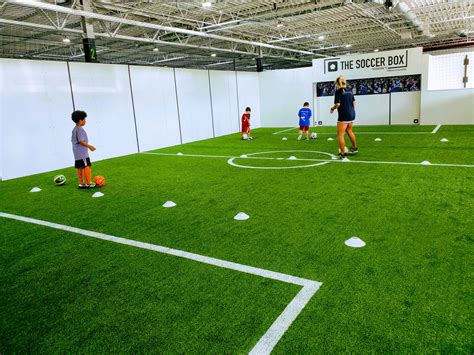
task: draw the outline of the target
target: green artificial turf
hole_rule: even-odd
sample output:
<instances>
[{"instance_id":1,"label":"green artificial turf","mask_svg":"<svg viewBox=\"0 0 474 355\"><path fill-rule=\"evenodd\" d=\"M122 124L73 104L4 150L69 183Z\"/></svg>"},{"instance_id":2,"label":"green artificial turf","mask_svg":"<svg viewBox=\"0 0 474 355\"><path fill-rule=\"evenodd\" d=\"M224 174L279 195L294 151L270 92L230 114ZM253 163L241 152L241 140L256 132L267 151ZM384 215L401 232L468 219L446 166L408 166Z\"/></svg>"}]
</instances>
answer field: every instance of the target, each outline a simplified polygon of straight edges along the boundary
<instances>
[{"instance_id":1,"label":"green artificial turf","mask_svg":"<svg viewBox=\"0 0 474 355\"><path fill-rule=\"evenodd\" d=\"M74 168L0 182L0 211L49 221L174 248L323 282L322 286L276 346L275 353L377 352L382 353L419 352L470 353L474 351L473 305L474 293L474 168L412 165L348 163L334 162L314 167L273 170L245 169L230 166L225 158L214 158L138 154L93 163L93 172L108 179L101 198L91 199L92 191L77 190ZM0 352L137 352L240 353L249 351L298 291L300 287L161 254L16 221L0 219L2 270ZM435 134L379 134L370 132L431 132L435 126L393 126L389 127L357 127L360 153L350 160L445 163L474 165L474 126L444 126ZM327 159L321 153L297 152L304 150L337 153L334 128L317 128L318 140L296 141L297 129L273 135L284 128L254 129L255 141L241 141L238 134L162 149L154 152L233 156L258 152L298 151L262 154L257 157ZM284 167L313 164L317 162L238 158L238 164L265 167ZM343 241L357 235L368 244L362 249L348 248ZM50 182L56 173L66 174L69 183L57 188ZM239 212L250 214L250 220L238 222L232 219ZM178 205L168 210L160 206L170 199ZM34 185L44 189L38 193L28 193Z\"/></svg>"}]
</instances>

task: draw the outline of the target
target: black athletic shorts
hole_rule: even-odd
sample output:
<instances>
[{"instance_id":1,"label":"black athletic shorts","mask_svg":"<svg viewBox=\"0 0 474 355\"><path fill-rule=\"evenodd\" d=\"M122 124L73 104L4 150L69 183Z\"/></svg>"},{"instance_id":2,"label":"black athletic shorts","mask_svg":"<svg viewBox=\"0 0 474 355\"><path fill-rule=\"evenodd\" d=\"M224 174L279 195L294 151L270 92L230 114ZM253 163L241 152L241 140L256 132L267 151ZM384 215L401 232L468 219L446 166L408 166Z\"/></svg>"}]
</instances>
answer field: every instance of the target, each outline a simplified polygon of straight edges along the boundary
<instances>
[{"instance_id":1,"label":"black athletic shorts","mask_svg":"<svg viewBox=\"0 0 474 355\"><path fill-rule=\"evenodd\" d=\"M85 159L80 159L75 161L75 168L83 168L87 166L91 166L92 165L89 157Z\"/></svg>"}]
</instances>

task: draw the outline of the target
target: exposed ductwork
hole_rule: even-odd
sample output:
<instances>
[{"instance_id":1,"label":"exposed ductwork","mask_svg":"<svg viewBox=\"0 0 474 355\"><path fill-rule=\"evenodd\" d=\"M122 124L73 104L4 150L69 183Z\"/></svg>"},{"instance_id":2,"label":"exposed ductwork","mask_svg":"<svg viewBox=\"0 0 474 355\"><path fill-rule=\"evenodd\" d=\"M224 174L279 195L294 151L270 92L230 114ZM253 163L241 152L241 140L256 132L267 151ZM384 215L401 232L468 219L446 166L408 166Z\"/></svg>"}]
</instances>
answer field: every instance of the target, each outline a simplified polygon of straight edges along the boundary
<instances>
[{"instance_id":1,"label":"exposed ductwork","mask_svg":"<svg viewBox=\"0 0 474 355\"><path fill-rule=\"evenodd\" d=\"M425 28L421 21L417 18L416 14L411 7L406 1L402 0L397 4L399 5L395 8L397 8L407 22L412 26L419 32L424 32Z\"/></svg>"}]
</instances>

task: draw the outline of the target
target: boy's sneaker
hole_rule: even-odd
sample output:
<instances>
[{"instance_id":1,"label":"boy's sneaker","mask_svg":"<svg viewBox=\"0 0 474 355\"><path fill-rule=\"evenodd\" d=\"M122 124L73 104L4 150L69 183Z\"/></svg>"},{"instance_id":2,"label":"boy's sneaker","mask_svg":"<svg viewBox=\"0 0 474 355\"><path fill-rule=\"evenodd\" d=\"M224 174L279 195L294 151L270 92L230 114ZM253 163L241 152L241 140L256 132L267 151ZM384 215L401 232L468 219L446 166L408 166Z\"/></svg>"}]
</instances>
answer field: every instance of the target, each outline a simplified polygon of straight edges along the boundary
<instances>
[{"instance_id":1,"label":"boy's sneaker","mask_svg":"<svg viewBox=\"0 0 474 355\"><path fill-rule=\"evenodd\" d=\"M252 137L248 137L248 140L253 140L253 138Z\"/></svg>"},{"instance_id":2,"label":"boy's sneaker","mask_svg":"<svg viewBox=\"0 0 474 355\"><path fill-rule=\"evenodd\" d=\"M302 135L299 135L298 138L298 140L301 140L302 139Z\"/></svg>"},{"instance_id":3,"label":"boy's sneaker","mask_svg":"<svg viewBox=\"0 0 474 355\"><path fill-rule=\"evenodd\" d=\"M78 187L78 189L83 189L87 188L87 185L83 184L79 184Z\"/></svg>"},{"instance_id":4,"label":"boy's sneaker","mask_svg":"<svg viewBox=\"0 0 474 355\"><path fill-rule=\"evenodd\" d=\"M351 147L349 153L349 155L354 155L358 153L358 148Z\"/></svg>"},{"instance_id":5,"label":"boy's sneaker","mask_svg":"<svg viewBox=\"0 0 474 355\"><path fill-rule=\"evenodd\" d=\"M95 188L97 187L96 183L93 182L88 185L84 185L87 186L84 188L91 189Z\"/></svg>"}]
</instances>

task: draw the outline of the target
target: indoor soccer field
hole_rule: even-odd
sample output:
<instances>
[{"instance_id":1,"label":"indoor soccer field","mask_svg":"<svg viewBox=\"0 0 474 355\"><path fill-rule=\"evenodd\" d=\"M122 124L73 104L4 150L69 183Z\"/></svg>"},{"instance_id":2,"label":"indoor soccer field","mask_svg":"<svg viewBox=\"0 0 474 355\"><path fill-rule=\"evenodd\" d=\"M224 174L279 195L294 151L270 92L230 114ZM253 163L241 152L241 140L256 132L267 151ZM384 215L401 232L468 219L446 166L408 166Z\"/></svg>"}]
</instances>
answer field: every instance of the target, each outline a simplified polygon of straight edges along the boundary
<instances>
[{"instance_id":1,"label":"indoor soccer field","mask_svg":"<svg viewBox=\"0 0 474 355\"><path fill-rule=\"evenodd\" d=\"M0 342L3 353L50 353L73 352L96 353L149 353L157 350L166 353L256 353L270 351L277 353L473 353L473 266L474 125L444 126L355 126L360 153L345 160L337 160L337 140L334 127L316 128L317 140L297 141L297 129L263 128L253 130L254 141L245 141L235 134L92 163L95 174L105 176L107 184L99 190L78 190L73 167L2 182L0 186L1 306ZM347 247L345 241L355 236L366 242L363 248ZM64 186L54 186L52 178L63 173L68 179ZM234 220L240 212L250 216L245 220ZM170 208L162 207L168 200L177 204ZM104 194L99 199L91 196L98 191ZM31 193L32 187L39 187L41 192Z\"/></svg>"}]
</instances>

